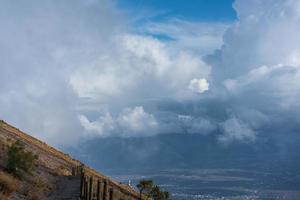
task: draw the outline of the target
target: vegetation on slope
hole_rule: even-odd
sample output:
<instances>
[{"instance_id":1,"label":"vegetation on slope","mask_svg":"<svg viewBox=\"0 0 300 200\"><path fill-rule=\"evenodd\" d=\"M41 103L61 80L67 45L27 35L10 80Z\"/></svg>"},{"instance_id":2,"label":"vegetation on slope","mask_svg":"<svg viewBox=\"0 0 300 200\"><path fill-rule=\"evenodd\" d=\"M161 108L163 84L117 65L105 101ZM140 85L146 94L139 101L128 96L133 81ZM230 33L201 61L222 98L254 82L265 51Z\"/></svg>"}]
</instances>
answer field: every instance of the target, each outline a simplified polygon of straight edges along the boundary
<instances>
[{"instance_id":1,"label":"vegetation on slope","mask_svg":"<svg viewBox=\"0 0 300 200\"><path fill-rule=\"evenodd\" d=\"M26 173L31 175L35 164L35 162L38 158L38 156L34 154L30 151L26 151L23 143L19 141L16 141L9 147L8 152L8 162L6 167L8 172L20 179L22 179Z\"/></svg>"},{"instance_id":2,"label":"vegetation on slope","mask_svg":"<svg viewBox=\"0 0 300 200\"><path fill-rule=\"evenodd\" d=\"M51 189L48 183L36 174L35 168L37 163L38 156L32 153L31 151L25 150L25 146L21 141L16 141L12 143L8 142L9 143L7 151L6 165L4 166L3 171L0 171L0 199L3 200L19 199L34 200L40 200L45 199L45 197L50 190Z\"/></svg>"}]
</instances>

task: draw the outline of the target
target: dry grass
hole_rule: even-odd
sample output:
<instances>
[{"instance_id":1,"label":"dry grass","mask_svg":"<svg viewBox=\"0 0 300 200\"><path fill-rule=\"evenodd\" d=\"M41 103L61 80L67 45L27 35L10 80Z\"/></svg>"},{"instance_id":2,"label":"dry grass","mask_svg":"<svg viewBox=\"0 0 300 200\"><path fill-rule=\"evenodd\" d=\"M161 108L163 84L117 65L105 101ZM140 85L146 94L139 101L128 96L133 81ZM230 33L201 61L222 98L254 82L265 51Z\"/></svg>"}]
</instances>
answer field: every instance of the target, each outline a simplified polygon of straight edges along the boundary
<instances>
[{"instance_id":1,"label":"dry grass","mask_svg":"<svg viewBox=\"0 0 300 200\"><path fill-rule=\"evenodd\" d=\"M65 166L60 165L59 167L58 167L54 170L57 176L68 176L72 174Z\"/></svg>"},{"instance_id":2,"label":"dry grass","mask_svg":"<svg viewBox=\"0 0 300 200\"><path fill-rule=\"evenodd\" d=\"M5 194L1 192L0 193L0 199L3 200L11 200L10 197Z\"/></svg>"},{"instance_id":3,"label":"dry grass","mask_svg":"<svg viewBox=\"0 0 300 200\"><path fill-rule=\"evenodd\" d=\"M32 187L44 194L45 194L49 193L52 189L48 182L46 181L48 180L44 180L41 178L37 178L33 180Z\"/></svg>"},{"instance_id":4,"label":"dry grass","mask_svg":"<svg viewBox=\"0 0 300 200\"><path fill-rule=\"evenodd\" d=\"M19 181L13 177L6 173L2 172L0 172L0 191L2 194L3 195L9 196L10 195L14 192L18 190L19 186Z\"/></svg>"},{"instance_id":5,"label":"dry grass","mask_svg":"<svg viewBox=\"0 0 300 200\"><path fill-rule=\"evenodd\" d=\"M24 185L22 193L25 197L26 200L41 200L46 199L46 197L49 193L51 190L51 188L48 182L40 177L36 177L32 179L27 181L27 184Z\"/></svg>"},{"instance_id":6,"label":"dry grass","mask_svg":"<svg viewBox=\"0 0 300 200\"><path fill-rule=\"evenodd\" d=\"M45 199L45 195L40 191L38 189L38 192L35 188L31 187L28 191L28 192L25 198L27 200L41 200Z\"/></svg>"}]
</instances>

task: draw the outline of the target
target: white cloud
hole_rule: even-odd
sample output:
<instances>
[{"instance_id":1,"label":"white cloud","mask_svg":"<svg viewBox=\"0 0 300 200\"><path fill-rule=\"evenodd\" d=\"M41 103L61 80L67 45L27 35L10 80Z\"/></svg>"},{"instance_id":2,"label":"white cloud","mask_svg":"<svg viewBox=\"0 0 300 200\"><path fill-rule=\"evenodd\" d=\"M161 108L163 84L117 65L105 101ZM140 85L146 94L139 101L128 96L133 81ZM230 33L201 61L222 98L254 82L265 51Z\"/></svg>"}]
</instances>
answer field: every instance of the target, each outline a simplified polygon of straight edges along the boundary
<instances>
[{"instance_id":1,"label":"white cloud","mask_svg":"<svg viewBox=\"0 0 300 200\"><path fill-rule=\"evenodd\" d=\"M72 1L64 0L54 2L50 0L40 1L32 0L17 3L13 0L3 0L0 7L0 72L0 118L35 136L52 144L58 145L69 144L76 144L80 137L83 129L80 125L77 117L78 113L76 109L78 102L78 97L74 94L66 80L74 69L87 63L107 49L111 41L111 35L123 31L122 20L110 1L100 0L95 2L76 0ZM106 26L107 22L111 25Z\"/></svg>"},{"instance_id":2,"label":"white cloud","mask_svg":"<svg viewBox=\"0 0 300 200\"><path fill-rule=\"evenodd\" d=\"M299 11L298 13L299 5L298 0L279 1L280 0L269 0L265 1L261 0L250 1L244 0L235 1L234 6L238 14L238 20L228 29L224 35L224 44L221 50L219 61L214 67L215 73L213 77L219 81L224 81L224 79L229 79L246 74L254 68L262 66L274 66L279 64L286 65L299 65L297 58L300 49L299 48L300 38L297 36L300 30Z\"/></svg>"},{"instance_id":3,"label":"white cloud","mask_svg":"<svg viewBox=\"0 0 300 200\"><path fill-rule=\"evenodd\" d=\"M110 101L115 98L121 98L131 100L153 98L155 99L165 95L169 98L175 98L180 97L181 92L184 92L192 77L196 76L207 77L210 72L210 66L207 65L199 58L195 54L179 50L171 49L163 42L151 37L125 34L115 38L115 42L112 48L113 52L109 52L104 56L100 56L96 61L89 65L85 65L77 69L71 74L69 83L72 87L79 97L88 97L100 103L112 102ZM202 89L209 86L202 80L200 80Z\"/></svg>"},{"instance_id":4,"label":"white cloud","mask_svg":"<svg viewBox=\"0 0 300 200\"><path fill-rule=\"evenodd\" d=\"M196 53L183 48L175 47L168 43L143 34L129 33L126 23L127 19L109 0L87 1L75 0L72 4L67 0L63 0L58 3L54 3L50 0L43 3L33 0L20 4L5 0L0 7L0 41L1 45L0 49L1 71L0 76L1 118L36 136L53 144L73 143L84 135L81 134L83 127L93 135L108 136L121 127L132 132L143 132L143 135L148 135L158 120L154 120L155 110L151 116L141 112L141 109L134 109L126 118L117 120L115 116L124 116L124 108L147 104L151 101L165 99L180 99L190 81L193 77L208 77L210 73L210 67ZM93 112L99 114L99 110L109 113L96 120L90 120L86 116L91 116ZM149 127L145 131L139 130L138 126L133 124L135 119L140 120L142 127Z\"/></svg>"},{"instance_id":5,"label":"white cloud","mask_svg":"<svg viewBox=\"0 0 300 200\"><path fill-rule=\"evenodd\" d=\"M230 118L221 124L221 126L223 129L223 134L218 137L219 141L225 144L228 144L235 141L243 141L245 142L254 141L256 137L256 132L254 131L244 122L235 117L232 117Z\"/></svg>"},{"instance_id":6,"label":"white cloud","mask_svg":"<svg viewBox=\"0 0 300 200\"><path fill-rule=\"evenodd\" d=\"M299 11L299 1L291 0L286 1L270 0L263 1L263 0L250 1L244 0L238 0L233 4L238 14L238 20L224 33L224 44L220 50L208 59L212 65L212 71L210 80L213 84L214 88L210 88L210 93L214 94L215 99L219 98L225 101L226 112L229 116L236 115L241 122L246 125L245 129L255 126L255 130L263 129L266 127L271 127L280 120L283 121L287 118L299 118L300 103L296 100L300 98L300 73L299 62L300 40L298 34L300 30ZM241 112L248 112L248 109L253 110L258 113L240 119L240 115L247 115ZM254 140L250 136L252 131L247 130L244 139L241 135L241 140ZM226 138L239 138L228 133ZM234 119L231 123L234 125ZM237 131L230 131L234 133Z\"/></svg>"},{"instance_id":7,"label":"white cloud","mask_svg":"<svg viewBox=\"0 0 300 200\"><path fill-rule=\"evenodd\" d=\"M192 79L189 84L188 88L194 92L197 93L204 93L204 92L209 90L209 85L208 81L204 78L200 79Z\"/></svg>"},{"instance_id":8,"label":"white cloud","mask_svg":"<svg viewBox=\"0 0 300 200\"><path fill-rule=\"evenodd\" d=\"M119 125L123 130L123 136L133 136L131 135L138 136L153 135L157 134L157 130L159 125L157 121L153 115L145 112L143 108L144 107L139 106L132 109L128 108L123 111L118 117L117 121Z\"/></svg>"},{"instance_id":9,"label":"white cloud","mask_svg":"<svg viewBox=\"0 0 300 200\"><path fill-rule=\"evenodd\" d=\"M89 121L89 120L86 116L82 115L79 116L79 119L81 124L84 128L88 134L95 134L102 137L107 136L111 133L110 132L114 130L115 128L115 122L110 113L106 113L105 115L100 117L95 121Z\"/></svg>"},{"instance_id":10,"label":"white cloud","mask_svg":"<svg viewBox=\"0 0 300 200\"><path fill-rule=\"evenodd\" d=\"M143 107L139 106L134 108L125 108L117 117L113 118L110 113L106 113L106 114L98 118L97 120L93 121L88 120L86 116L82 115L79 116L79 119L87 134L91 136L96 136L103 137L114 136L129 137L133 136L138 137L154 135L158 133L159 124L153 115L148 113L144 111Z\"/></svg>"},{"instance_id":11,"label":"white cloud","mask_svg":"<svg viewBox=\"0 0 300 200\"><path fill-rule=\"evenodd\" d=\"M300 105L297 100L300 96L300 91L299 93L300 85L299 83L300 79L300 69L294 66L276 65L274 66L263 66L256 68L252 70L248 73L235 79L226 80L224 84L229 93L238 96L243 97L252 96L251 98L261 99L259 101L266 101L270 102L264 108L276 106L279 108L291 108L292 106L296 107Z\"/></svg>"}]
</instances>

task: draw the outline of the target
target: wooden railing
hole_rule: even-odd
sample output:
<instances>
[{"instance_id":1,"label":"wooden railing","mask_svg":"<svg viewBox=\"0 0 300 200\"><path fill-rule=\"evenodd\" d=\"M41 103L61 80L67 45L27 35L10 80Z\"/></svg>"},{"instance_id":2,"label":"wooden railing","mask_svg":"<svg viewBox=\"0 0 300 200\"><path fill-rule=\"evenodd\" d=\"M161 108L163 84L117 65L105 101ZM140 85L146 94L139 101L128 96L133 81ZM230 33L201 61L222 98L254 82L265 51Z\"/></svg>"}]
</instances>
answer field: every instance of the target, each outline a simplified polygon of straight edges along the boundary
<instances>
[{"instance_id":1,"label":"wooden railing","mask_svg":"<svg viewBox=\"0 0 300 200\"><path fill-rule=\"evenodd\" d=\"M85 167L86 166L83 165L75 167L72 170L72 175L75 176L80 176L80 199L83 200L100 200L133 199L141 199L136 195L135 195L128 191L125 191L124 188L119 187L112 182L108 179L102 178L104 177L95 176L89 173L88 168L87 171ZM142 199L147 199L143 197Z\"/></svg>"}]
</instances>

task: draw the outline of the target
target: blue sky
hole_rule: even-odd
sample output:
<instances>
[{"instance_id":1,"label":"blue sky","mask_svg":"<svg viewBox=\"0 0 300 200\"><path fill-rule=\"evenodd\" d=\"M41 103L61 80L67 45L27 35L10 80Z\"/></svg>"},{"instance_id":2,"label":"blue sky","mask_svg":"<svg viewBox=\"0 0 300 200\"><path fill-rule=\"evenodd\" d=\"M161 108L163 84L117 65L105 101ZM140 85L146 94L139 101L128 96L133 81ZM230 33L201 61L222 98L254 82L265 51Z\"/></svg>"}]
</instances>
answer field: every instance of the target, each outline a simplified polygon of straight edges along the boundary
<instances>
[{"instance_id":1,"label":"blue sky","mask_svg":"<svg viewBox=\"0 0 300 200\"><path fill-rule=\"evenodd\" d=\"M146 16L146 20L164 20L168 18L178 18L186 20L201 21L232 21L236 18L236 14L232 6L233 0L192 0L188 1L184 0L118 0L118 7L128 12L133 15L139 15L147 11L155 13L153 14L155 15L148 18Z\"/></svg>"},{"instance_id":2,"label":"blue sky","mask_svg":"<svg viewBox=\"0 0 300 200\"><path fill-rule=\"evenodd\" d=\"M143 35L147 35L161 41L182 44L181 48L185 48L189 50L196 51L200 54L210 53L221 46L223 34L229 25L236 20L236 12L233 7L234 0L196 0L192 1L176 0L170 1L148 0L119 0L115 2L118 9L127 16L130 29L134 32ZM207 36L210 38L205 38Z\"/></svg>"}]
</instances>

